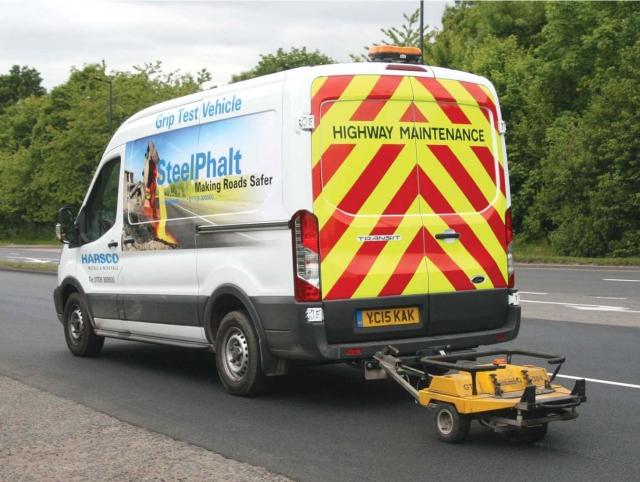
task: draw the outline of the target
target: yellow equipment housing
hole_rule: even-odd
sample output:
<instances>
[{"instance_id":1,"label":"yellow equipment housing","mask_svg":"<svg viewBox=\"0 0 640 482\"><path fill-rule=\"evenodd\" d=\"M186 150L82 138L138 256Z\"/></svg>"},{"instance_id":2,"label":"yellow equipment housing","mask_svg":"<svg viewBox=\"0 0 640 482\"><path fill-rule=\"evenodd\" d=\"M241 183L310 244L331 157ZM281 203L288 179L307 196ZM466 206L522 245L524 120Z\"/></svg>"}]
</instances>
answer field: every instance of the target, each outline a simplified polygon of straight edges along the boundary
<instances>
[{"instance_id":1,"label":"yellow equipment housing","mask_svg":"<svg viewBox=\"0 0 640 482\"><path fill-rule=\"evenodd\" d=\"M418 400L421 405L427 406L434 401L449 403L455 406L459 413L468 414L512 408L516 408L520 402L526 388L530 385L536 385L536 401L543 402L571 395L570 391L560 385L551 384L549 376L544 368L531 365L519 365L507 364L502 368L477 373L476 378L477 394L473 394L472 374L460 371L449 374L432 376L429 387L419 390L419 396ZM496 387L500 389L496 394Z\"/></svg>"},{"instance_id":2,"label":"yellow equipment housing","mask_svg":"<svg viewBox=\"0 0 640 482\"><path fill-rule=\"evenodd\" d=\"M397 348L388 345L384 351L376 353L373 361L365 365L365 376L369 379L391 378L403 388L421 405L435 411L434 419L437 436L447 443L460 443L468 434L471 421L476 419L483 425L497 432L502 432L525 441L534 442L545 437L549 422L572 420L578 417L576 407L587 401L585 379L577 380L571 390L553 382L566 358L559 356L531 351L509 349L479 352L472 350L448 354L442 350L439 355L399 357ZM544 367L528 364L511 364L513 355L543 359L555 367L551 376ZM478 361L498 355L492 362ZM421 370L415 366L423 365Z\"/></svg>"}]
</instances>

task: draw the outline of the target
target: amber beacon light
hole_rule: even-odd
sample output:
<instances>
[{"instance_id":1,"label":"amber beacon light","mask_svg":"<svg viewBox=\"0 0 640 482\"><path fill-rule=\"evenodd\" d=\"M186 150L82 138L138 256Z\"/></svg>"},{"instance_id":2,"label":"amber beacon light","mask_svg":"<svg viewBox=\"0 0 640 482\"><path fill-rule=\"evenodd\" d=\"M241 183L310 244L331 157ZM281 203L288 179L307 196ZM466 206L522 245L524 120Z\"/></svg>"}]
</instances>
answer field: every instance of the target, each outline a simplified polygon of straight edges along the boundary
<instances>
[{"instance_id":1,"label":"amber beacon light","mask_svg":"<svg viewBox=\"0 0 640 482\"><path fill-rule=\"evenodd\" d=\"M408 63L417 64L421 63L421 52L419 48L415 47L405 47L390 45L374 45L369 48L368 54L371 61L378 62L401 63Z\"/></svg>"}]
</instances>

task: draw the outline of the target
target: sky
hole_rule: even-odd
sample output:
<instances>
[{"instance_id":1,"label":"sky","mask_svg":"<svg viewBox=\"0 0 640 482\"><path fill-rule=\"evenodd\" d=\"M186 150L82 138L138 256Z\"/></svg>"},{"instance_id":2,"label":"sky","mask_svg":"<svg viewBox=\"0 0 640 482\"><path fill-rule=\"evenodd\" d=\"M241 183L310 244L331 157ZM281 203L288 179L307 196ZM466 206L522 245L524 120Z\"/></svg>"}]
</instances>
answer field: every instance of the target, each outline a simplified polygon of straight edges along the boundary
<instances>
[{"instance_id":1,"label":"sky","mask_svg":"<svg viewBox=\"0 0 640 482\"><path fill-rule=\"evenodd\" d=\"M179 70L194 73L205 67L213 74L212 85L224 85L232 75L251 68L259 61L259 54L274 52L277 48L306 47L310 50L317 49L340 62L349 61L349 53L364 54L364 47L380 41L383 37L380 27L400 26L403 22L402 14L411 12L420 5L418 1L310 1L286 2L202 1L0 0L0 73L6 73L13 64L32 66L42 73L44 87L48 89L67 80L71 67L106 61L107 70L131 70L131 66L161 60L166 71ZM441 16L447 1L426 1L425 6L425 25L441 28Z\"/></svg>"}]
</instances>

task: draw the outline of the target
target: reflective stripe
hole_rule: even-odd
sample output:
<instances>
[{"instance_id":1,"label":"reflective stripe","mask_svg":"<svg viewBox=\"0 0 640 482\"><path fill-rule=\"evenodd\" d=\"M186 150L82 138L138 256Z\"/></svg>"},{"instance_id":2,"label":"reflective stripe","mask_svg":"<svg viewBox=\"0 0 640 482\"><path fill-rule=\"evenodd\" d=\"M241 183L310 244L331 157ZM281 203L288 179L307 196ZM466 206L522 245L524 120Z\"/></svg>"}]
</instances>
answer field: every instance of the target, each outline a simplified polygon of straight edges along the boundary
<instances>
[{"instance_id":1,"label":"reflective stripe","mask_svg":"<svg viewBox=\"0 0 640 482\"><path fill-rule=\"evenodd\" d=\"M390 99L403 79L401 76L381 76L376 83L367 97L368 102L362 102L351 118L352 121L374 121L384 106L386 100ZM377 102L370 102L375 99Z\"/></svg>"}]
</instances>

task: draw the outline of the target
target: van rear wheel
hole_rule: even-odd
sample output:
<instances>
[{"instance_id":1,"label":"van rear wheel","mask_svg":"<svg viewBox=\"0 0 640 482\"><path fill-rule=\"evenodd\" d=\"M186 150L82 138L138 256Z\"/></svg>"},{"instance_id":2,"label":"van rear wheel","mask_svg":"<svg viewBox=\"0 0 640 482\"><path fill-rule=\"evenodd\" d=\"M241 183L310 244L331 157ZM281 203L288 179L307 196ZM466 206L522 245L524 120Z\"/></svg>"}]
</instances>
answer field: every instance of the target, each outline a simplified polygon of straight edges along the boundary
<instances>
[{"instance_id":1,"label":"van rear wheel","mask_svg":"<svg viewBox=\"0 0 640 482\"><path fill-rule=\"evenodd\" d=\"M263 373L260 358L260 349L257 335L247 313L243 311L233 311L224 316L220 324L216 337L216 363L219 377L226 391L234 395L243 396L254 396L266 390L272 380Z\"/></svg>"}]
</instances>

